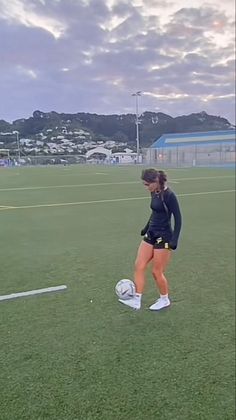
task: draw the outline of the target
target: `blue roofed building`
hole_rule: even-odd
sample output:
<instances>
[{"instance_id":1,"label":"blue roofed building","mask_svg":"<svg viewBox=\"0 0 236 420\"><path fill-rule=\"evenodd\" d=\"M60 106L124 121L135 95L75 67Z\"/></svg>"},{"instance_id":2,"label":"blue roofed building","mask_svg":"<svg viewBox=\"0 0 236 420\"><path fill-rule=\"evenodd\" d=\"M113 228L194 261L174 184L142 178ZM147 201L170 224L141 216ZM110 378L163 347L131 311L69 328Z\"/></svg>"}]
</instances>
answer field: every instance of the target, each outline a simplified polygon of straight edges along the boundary
<instances>
[{"instance_id":1,"label":"blue roofed building","mask_svg":"<svg viewBox=\"0 0 236 420\"><path fill-rule=\"evenodd\" d=\"M232 130L185 133L165 134L158 139L146 150L145 161L148 164L157 164L160 166L178 167L224 165L235 165L235 153L236 131L232 129Z\"/></svg>"}]
</instances>

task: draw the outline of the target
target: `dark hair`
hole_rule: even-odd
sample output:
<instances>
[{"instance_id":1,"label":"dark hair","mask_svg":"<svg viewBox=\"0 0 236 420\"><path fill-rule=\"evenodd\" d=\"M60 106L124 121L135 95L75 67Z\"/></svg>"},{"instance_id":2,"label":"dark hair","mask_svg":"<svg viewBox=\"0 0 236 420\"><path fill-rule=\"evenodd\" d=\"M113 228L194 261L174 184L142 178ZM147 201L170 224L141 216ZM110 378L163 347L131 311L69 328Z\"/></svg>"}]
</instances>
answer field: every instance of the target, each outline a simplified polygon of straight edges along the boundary
<instances>
[{"instance_id":1,"label":"dark hair","mask_svg":"<svg viewBox=\"0 0 236 420\"><path fill-rule=\"evenodd\" d=\"M167 176L165 172L161 170L158 171L158 170L151 168L147 169L142 170L141 179L144 181L148 183L156 182L158 180L160 185L160 189L163 190L164 190L165 183L167 180Z\"/></svg>"}]
</instances>

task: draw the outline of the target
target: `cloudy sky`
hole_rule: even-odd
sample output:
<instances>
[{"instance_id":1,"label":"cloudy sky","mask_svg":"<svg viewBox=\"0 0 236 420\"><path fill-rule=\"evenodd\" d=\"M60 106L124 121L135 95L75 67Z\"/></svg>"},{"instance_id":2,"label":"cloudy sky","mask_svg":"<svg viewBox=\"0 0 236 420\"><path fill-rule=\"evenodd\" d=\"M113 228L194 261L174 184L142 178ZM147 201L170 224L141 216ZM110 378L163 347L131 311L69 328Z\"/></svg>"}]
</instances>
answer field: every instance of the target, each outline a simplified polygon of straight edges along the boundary
<instances>
[{"instance_id":1,"label":"cloudy sky","mask_svg":"<svg viewBox=\"0 0 236 420\"><path fill-rule=\"evenodd\" d=\"M234 94L235 6L233 0L63 0L0 0L0 118L10 122L18 118L28 118L36 108L44 112L52 111L73 113L86 112L101 114L124 113L135 113L135 98L131 94L142 90L142 95L138 102L140 112L148 111L163 112L172 116L176 116L204 110L210 115L219 115L228 119L231 123L235 123Z\"/></svg>"}]
</instances>

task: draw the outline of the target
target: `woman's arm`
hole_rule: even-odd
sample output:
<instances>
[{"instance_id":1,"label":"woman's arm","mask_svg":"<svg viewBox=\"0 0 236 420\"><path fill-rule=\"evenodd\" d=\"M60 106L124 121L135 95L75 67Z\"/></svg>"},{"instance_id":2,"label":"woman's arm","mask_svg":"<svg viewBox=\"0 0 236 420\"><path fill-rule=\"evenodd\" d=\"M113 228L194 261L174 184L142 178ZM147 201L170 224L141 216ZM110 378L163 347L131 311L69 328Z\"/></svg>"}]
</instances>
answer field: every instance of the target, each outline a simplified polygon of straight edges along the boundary
<instances>
[{"instance_id":1,"label":"woman's arm","mask_svg":"<svg viewBox=\"0 0 236 420\"><path fill-rule=\"evenodd\" d=\"M169 211L173 214L174 220L174 226L173 235L170 242L170 246L172 249L176 249L178 244L178 241L182 225L182 217L178 200L174 192L171 192L171 193L168 200L166 204L167 204Z\"/></svg>"}]
</instances>

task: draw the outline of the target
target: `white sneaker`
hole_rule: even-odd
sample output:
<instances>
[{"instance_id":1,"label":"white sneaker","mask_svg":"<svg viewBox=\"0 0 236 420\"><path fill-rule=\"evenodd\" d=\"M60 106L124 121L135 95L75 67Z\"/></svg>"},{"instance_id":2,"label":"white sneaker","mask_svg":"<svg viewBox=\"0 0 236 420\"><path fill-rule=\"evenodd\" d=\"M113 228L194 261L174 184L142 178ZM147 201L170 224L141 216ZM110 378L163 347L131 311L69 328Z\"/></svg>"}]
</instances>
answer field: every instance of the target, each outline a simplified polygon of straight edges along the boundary
<instances>
[{"instance_id":1,"label":"white sneaker","mask_svg":"<svg viewBox=\"0 0 236 420\"><path fill-rule=\"evenodd\" d=\"M154 304L149 307L150 310L155 310L157 311L170 306L170 301L168 297L160 297Z\"/></svg>"},{"instance_id":2,"label":"white sneaker","mask_svg":"<svg viewBox=\"0 0 236 420\"><path fill-rule=\"evenodd\" d=\"M120 299L119 300L122 304L126 305L136 310L139 310L141 307L141 299L139 297L135 296L134 297L126 300Z\"/></svg>"}]
</instances>

